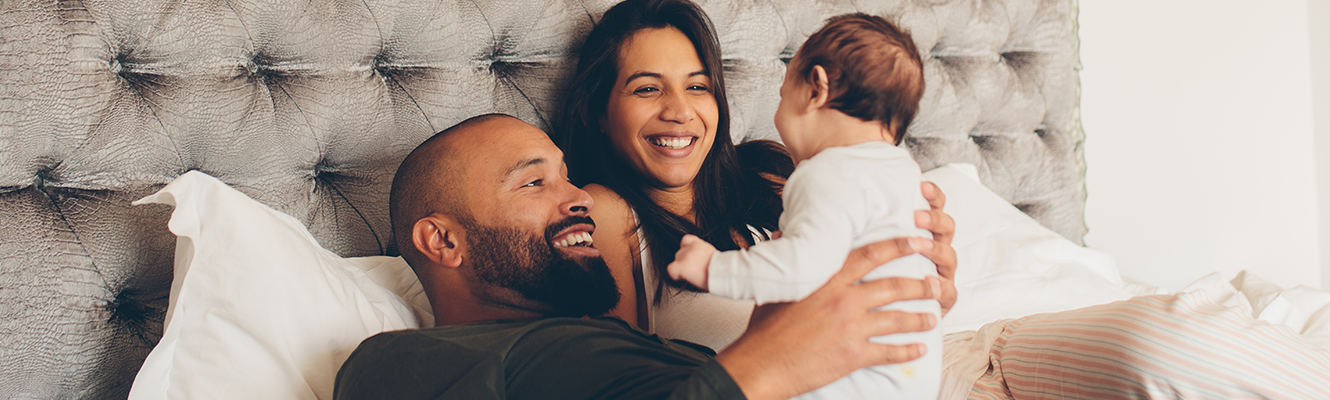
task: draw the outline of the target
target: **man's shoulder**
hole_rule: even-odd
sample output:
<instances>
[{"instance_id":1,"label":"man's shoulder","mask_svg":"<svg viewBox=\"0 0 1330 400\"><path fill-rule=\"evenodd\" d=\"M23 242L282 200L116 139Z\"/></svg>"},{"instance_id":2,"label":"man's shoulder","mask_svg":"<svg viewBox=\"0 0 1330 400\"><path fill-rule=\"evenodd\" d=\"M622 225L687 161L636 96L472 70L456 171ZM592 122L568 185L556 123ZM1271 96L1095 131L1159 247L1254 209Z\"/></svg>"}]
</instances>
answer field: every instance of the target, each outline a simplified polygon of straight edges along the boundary
<instances>
[{"instance_id":1,"label":"man's shoulder","mask_svg":"<svg viewBox=\"0 0 1330 400\"><path fill-rule=\"evenodd\" d=\"M472 358L492 357L507 358L509 353L526 349L530 351L546 351L551 346L584 346L588 343L596 344L663 341L655 336L641 331L617 318L606 317L602 318L547 318L527 320L496 321L439 327L383 332L365 339L355 351L359 357L382 359L400 359L404 357L421 357L430 352L449 352L454 358L462 354Z\"/></svg>"},{"instance_id":2,"label":"man's shoulder","mask_svg":"<svg viewBox=\"0 0 1330 400\"><path fill-rule=\"evenodd\" d=\"M511 331L508 337L513 345L507 350L527 352L565 352L574 353L603 352L611 348L624 349L659 348L660 350L695 354L702 357L708 357L715 354L707 348L689 343L663 339L656 335L641 330L616 317L602 317L598 318L551 318L535 321L519 329Z\"/></svg>"},{"instance_id":3,"label":"man's shoulder","mask_svg":"<svg viewBox=\"0 0 1330 400\"><path fill-rule=\"evenodd\" d=\"M509 378L507 369L510 364L526 364L534 356L561 343L578 343L594 337L612 337L627 334L627 330L610 321L586 320L570 318L550 318L533 320L498 321L439 327L383 332L365 339L348 358L338 374L336 397L346 399L369 398L385 393L383 388L391 388L392 398L434 398L430 393L450 392L452 398L480 398L505 397L502 392Z\"/></svg>"},{"instance_id":4,"label":"man's shoulder","mask_svg":"<svg viewBox=\"0 0 1330 400\"><path fill-rule=\"evenodd\" d=\"M600 332L610 334L629 334L632 328L616 319L605 318L599 319L567 318L541 318L543 319L494 321L438 327L382 332L364 340L360 347L381 351L399 348L412 349L435 346L455 346L477 350L488 349L492 351L502 351L520 341L543 337L558 339L593 332Z\"/></svg>"},{"instance_id":5,"label":"man's shoulder","mask_svg":"<svg viewBox=\"0 0 1330 400\"><path fill-rule=\"evenodd\" d=\"M449 398L484 399L488 398L541 399L631 398L652 397L673 391L712 361L709 352L641 331L616 318L555 318L521 321L492 322L382 333L366 340L348 360L338 377L337 397L343 399L374 398ZM730 380L722 368L703 373L709 378Z\"/></svg>"}]
</instances>

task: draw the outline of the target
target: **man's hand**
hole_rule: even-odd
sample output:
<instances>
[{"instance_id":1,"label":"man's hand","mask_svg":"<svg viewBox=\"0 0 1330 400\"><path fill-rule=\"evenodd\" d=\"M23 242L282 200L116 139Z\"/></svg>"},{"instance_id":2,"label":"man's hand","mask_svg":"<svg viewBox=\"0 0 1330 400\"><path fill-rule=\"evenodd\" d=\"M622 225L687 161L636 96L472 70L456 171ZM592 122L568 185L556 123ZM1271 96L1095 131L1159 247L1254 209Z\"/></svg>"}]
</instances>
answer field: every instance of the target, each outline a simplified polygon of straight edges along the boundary
<instances>
[{"instance_id":1,"label":"man's hand","mask_svg":"<svg viewBox=\"0 0 1330 400\"><path fill-rule=\"evenodd\" d=\"M920 238L899 238L870 244L852 251L846 259L842 269L823 286L806 298L796 303L772 304L757 308L745 334L716 357L749 399L785 399L823 386L858 369L870 366L904 362L920 357L927 351L942 351L942 349L925 349L922 344L892 345L869 342L869 338L897 333L926 331L939 323L933 315L891 311L873 312L869 310L899 301L937 298L943 292L941 281L892 278L856 283L875 267L900 257L916 253L916 246L933 241Z\"/></svg>"},{"instance_id":2,"label":"man's hand","mask_svg":"<svg viewBox=\"0 0 1330 400\"><path fill-rule=\"evenodd\" d=\"M666 267L670 278L677 281L684 281L704 291L709 290L708 281L708 268L711 257L716 251L715 247L695 235L686 235L682 238L680 248L676 253L675 260Z\"/></svg>"},{"instance_id":3,"label":"man's hand","mask_svg":"<svg viewBox=\"0 0 1330 400\"><path fill-rule=\"evenodd\" d=\"M919 253L930 259L936 264L939 276L942 280L943 293L939 298L942 315L945 315L957 300L957 293L954 283L957 261L955 250L950 246L955 230L954 220L947 214L943 210L946 200L945 194L933 182L921 182L921 192L930 205L930 210L925 210L916 211L915 215L916 225L933 233L934 238L931 242L923 245L919 249Z\"/></svg>"}]
</instances>

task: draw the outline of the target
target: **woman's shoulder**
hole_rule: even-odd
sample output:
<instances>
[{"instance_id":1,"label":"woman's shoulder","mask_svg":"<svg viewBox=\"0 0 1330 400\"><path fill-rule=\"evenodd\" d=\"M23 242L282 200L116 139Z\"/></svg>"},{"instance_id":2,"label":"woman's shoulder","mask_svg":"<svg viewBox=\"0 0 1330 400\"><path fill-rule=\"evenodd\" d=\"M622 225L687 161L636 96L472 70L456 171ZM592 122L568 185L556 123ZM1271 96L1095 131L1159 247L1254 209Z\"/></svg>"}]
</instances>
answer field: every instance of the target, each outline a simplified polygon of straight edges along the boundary
<instances>
[{"instance_id":1,"label":"woman's shoulder","mask_svg":"<svg viewBox=\"0 0 1330 400\"><path fill-rule=\"evenodd\" d=\"M600 184L591 183L582 188L589 193L593 200L592 212L595 213L608 215L627 214L628 217L632 217L631 211L631 207L623 197L613 190Z\"/></svg>"},{"instance_id":2,"label":"woman's shoulder","mask_svg":"<svg viewBox=\"0 0 1330 400\"><path fill-rule=\"evenodd\" d=\"M637 272L639 247L636 218L626 201L611 189L597 184L589 184L582 188L591 195L593 203L589 215L596 225L592 235L594 246L599 249L603 260L609 268L623 296L618 306L608 314L634 323L641 327L647 326L643 318L645 311L639 309L642 304L639 281L640 272Z\"/></svg>"},{"instance_id":3,"label":"woman's shoulder","mask_svg":"<svg viewBox=\"0 0 1330 400\"><path fill-rule=\"evenodd\" d=\"M611 196L621 202L624 200L613 190L605 186L595 183L591 183L581 188L595 197L600 196Z\"/></svg>"},{"instance_id":4,"label":"woman's shoulder","mask_svg":"<svg viewBox=\"0 0 1330 400\"><path fill-rule=\"evenodd\" d=\"M612 232L627 236L635 232L637 225L637 218L631 206L618 194L610 188L597 184L589 184L582 188L589 193L593 201L589 214L597 226L597 231Z\"/></svg>"}]
</instances>

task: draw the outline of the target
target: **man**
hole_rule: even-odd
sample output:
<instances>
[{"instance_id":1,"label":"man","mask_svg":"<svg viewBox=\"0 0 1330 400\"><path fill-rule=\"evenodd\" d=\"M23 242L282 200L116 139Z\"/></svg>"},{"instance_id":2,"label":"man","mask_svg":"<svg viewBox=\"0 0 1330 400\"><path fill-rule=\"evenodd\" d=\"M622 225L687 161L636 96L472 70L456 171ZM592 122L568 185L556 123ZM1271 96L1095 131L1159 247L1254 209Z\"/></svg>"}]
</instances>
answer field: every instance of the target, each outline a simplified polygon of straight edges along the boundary
<instances>
[{"instance_id":1,"label":"man","mask_svg":"<svg viewBox=\"0 0 1330 400\"><path fill-rule=\"evenodd\" d=\"M938 322L930 314L872 313L868 310L895 301L943 297L936 280L888 279L859 284L855 281L879 264L913 252L926 241L890 240L867 246L852 253L839 274L805 300L756 316L745 335L714 358L706 347L660 339L614 318L580 318L601 315L617 304L619 294L607 268L589 239L595 223L586 216L593 205L589 195L568 182L561 151L538 129L512 117L492 114L469 119L436 135L415 149L399 167L390 196L392 225L402 254L418 275L435 313L437 328L382 333L366 340L347 360L337 378L336 398L580 399L613 398L781 399L812 390L864 366L903 362L919 357L925 350L920 345L894 346L870 343L868 337L930 329Z\"/></svg>"}]
</instances>

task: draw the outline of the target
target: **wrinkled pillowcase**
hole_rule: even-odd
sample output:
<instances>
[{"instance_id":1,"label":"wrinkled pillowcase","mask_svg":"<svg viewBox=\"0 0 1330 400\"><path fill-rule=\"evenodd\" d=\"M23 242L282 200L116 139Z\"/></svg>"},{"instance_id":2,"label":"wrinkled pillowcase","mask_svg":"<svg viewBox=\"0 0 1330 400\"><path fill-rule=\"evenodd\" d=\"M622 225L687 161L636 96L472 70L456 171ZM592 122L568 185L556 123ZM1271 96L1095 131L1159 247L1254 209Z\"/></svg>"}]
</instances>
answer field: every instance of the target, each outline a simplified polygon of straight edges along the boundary
<instances>
[{"instance_id":1,"label":"wrinkled pillowcase","mask_svg":"<svg viewBox=\"0 0 1330 400\"><path fill-rule=\"evenodd\" d=\"M157 193L133 204L159 203L176 206L168 226L178 237L174 278L163 338L147 358L132 387L130 399L184 399L209 398L260 399L330 399L336 374L343 362L364 338L383 331L433 325L433 317L419 282L408 266L397 257L342 258L322 248L299 221L253 200L216 179L198 171L189 171Z\"/></svg>"},{"instance_id":2,"label":"wrinkled pillowcase","mask_svg":"<svg viewBox=\"0 0 1330 400\"><path fill-rule=\"evenodd\" d=\"M945 211L954 219L956 229L952 244L959 260L954 282L958 292L958 301L942 320L943 333L975 330L988 322L1040 313L1063 311L1121 300L1150 292L1123 282L1112 257L1100 251L1080 246L1043 226L980 183L975 167L968 164L948 164L923 173L924 179L936 183L947 197Z\"/></svg>"}]
</instances>

